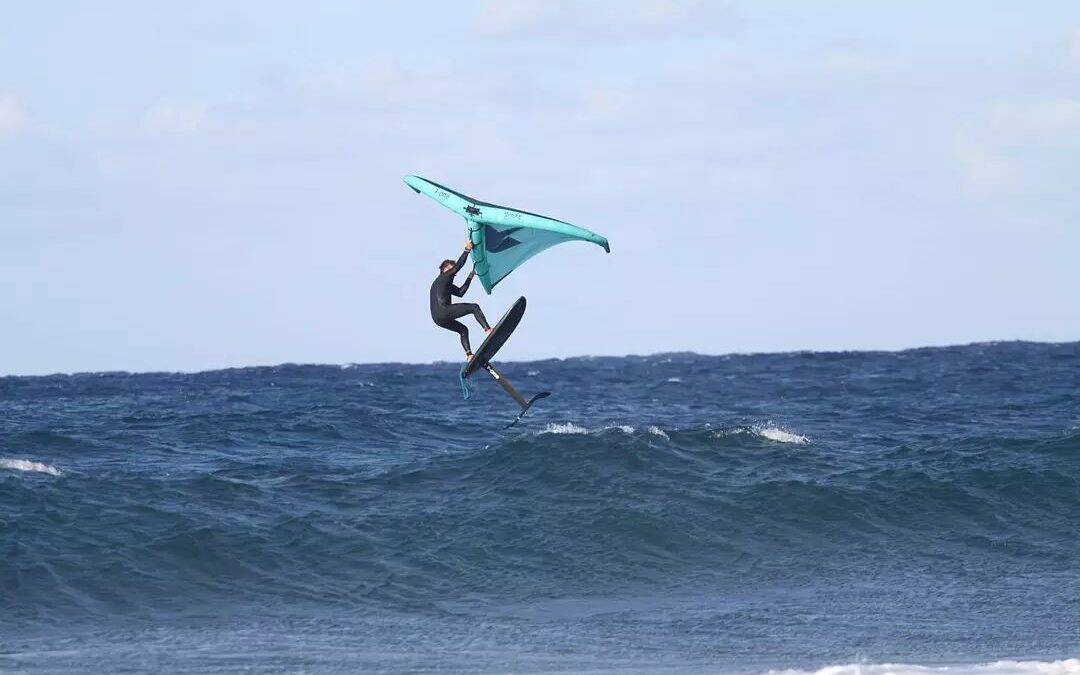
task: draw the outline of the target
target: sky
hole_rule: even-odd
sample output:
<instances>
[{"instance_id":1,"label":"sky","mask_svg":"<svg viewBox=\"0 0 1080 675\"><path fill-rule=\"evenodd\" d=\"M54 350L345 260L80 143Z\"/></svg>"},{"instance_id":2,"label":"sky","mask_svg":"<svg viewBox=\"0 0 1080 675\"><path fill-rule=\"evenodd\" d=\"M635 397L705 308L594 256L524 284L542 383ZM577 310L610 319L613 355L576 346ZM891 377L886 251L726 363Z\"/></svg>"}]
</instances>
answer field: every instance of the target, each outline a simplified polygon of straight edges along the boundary
<instances>
[{"instance_id":1,"label":"sky","mask_svg":"<svg viewBox=\"0 0 1080 675\"><path fill-rule=\"evenodd\" d=\"M764 2L489 0L470 2L12 2L0 27L0 375L117 370L194 370L279 363L420 362L461 359L457 336L431 324L427 293L440 259L457 256L465 239L464 221L401 183L413 172L481 199L550 215L599 232L611 240L611 255L587 243L561 245L529 261L486 297L478 286L468 295L494 320L521 294L530 300L525 319L503 354L508 359L694 351L703 353L900 348L992 340L1080 340L1080 4L1065 2Z\"/></svg>"}]
</instances>

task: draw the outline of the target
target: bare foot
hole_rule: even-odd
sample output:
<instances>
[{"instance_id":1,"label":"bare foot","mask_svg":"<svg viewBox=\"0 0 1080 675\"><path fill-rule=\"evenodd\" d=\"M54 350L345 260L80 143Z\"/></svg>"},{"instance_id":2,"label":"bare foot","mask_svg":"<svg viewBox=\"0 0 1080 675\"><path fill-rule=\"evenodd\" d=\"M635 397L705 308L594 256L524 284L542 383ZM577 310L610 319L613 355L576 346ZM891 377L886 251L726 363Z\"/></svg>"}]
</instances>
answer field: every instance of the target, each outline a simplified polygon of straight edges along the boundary
<instances>
[{"instance_id":1,"label":"bare foot","mask_svg":"<svg viewBox=\"0 0 1080 675\"><path fill-rule=\"evenodd\" d=\"M493 331L493 327L489 327L485 329L485 332L489 334Z\"/></svg>"},{"instance_id":2,"label":"bare foot","mask_svg":"<svg viewBox=\"0 0 1080 675\"><path fill-rule=\"evenodd\" d=\"M473 358L474 354L470 352L466 352L465 356L466 360L467 361L471 361Z\"/></svg>"}]
</instances>

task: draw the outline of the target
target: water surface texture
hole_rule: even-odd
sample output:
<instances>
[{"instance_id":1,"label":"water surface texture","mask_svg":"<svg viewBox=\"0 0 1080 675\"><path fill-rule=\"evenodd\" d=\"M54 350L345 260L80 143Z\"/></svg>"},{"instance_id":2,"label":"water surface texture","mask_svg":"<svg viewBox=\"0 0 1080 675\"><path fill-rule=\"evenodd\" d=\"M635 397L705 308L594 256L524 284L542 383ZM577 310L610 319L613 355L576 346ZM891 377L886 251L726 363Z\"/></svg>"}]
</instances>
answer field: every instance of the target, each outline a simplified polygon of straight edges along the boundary
<instances>
[{"instance_id":1,"label":"water surface texture","mask_svg":"<svg viewBox=\"0 0 1080 675\"><path fill-rule=\"evenodd\" d=\"M745 672L893 662L978 668L1009 659L1019 671L1080 672L1080 640L1080 344L1001 343L887 353L813 353L710 357L687 354L506 363L505 373L523 392L554 391L519 427L503 432L514 405L493 382L479 380L470 401L461 400L456 364L249 367L196 374L94 374L0 378L0 671L113 670L339 672L407 670Z\"/></svg>"}]
</instances>

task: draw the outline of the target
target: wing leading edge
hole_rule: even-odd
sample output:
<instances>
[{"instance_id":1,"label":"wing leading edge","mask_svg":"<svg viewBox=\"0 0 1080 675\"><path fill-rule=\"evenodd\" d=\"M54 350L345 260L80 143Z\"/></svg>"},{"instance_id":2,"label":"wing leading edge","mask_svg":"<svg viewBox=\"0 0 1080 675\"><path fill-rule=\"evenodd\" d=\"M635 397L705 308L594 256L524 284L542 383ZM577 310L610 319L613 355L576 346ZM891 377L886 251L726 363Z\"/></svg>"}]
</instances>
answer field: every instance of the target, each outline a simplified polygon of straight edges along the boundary
<instances>
[{"instance_id":1,"label":"wing leading edge","mask_svg":"<svg viewBox=\"0 0 1080 675\"><path fill-rule=\"evenodd\" d=\"M594 243L610 252L609 243L605 237L563 221L524 211L480 201L418 176L411 175L404 178L405 183L418 193L425 194L463 217L468 225L470 238L474 245L472 257L476 273L487 293L512 271L537 254L559 243L578 240Z\"/></svg>"}]
</instances>

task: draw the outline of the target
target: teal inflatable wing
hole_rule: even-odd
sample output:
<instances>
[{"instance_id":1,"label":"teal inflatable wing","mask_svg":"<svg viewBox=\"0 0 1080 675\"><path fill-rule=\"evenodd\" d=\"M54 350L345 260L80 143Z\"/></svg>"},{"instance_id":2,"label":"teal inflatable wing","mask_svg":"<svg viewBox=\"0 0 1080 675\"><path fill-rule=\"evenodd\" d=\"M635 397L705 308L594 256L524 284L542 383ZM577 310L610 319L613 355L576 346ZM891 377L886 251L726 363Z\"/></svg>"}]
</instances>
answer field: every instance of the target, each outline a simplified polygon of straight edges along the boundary
<instances>
[{"instance_id":1,"label":"teal inflatable wing","mask_svg":"<svg viewBox=\"0 0 1080 675\"><path fill-rule=\"evenodd\" d=\"M418 176L412 175L404 178L405 183L417 192L427 195L464 218L468 225L470 238L473 244L472 257L476 274L487 293L512 271L535 255L559 243L577 240L592 242L610 252L608 241L604 237L566 222L519 210L480 201Z\"/></svg>"}]
</instances>

